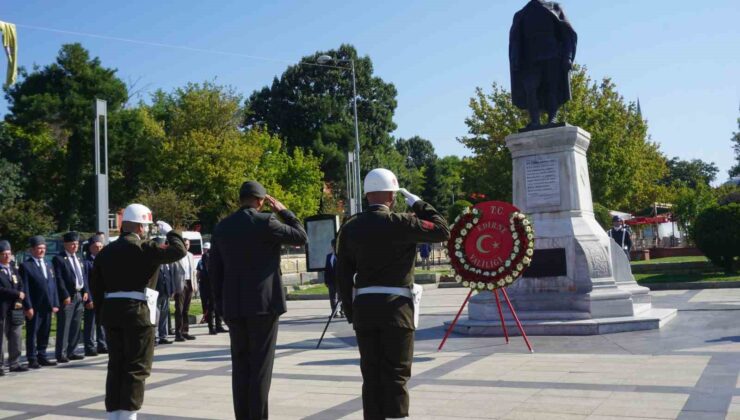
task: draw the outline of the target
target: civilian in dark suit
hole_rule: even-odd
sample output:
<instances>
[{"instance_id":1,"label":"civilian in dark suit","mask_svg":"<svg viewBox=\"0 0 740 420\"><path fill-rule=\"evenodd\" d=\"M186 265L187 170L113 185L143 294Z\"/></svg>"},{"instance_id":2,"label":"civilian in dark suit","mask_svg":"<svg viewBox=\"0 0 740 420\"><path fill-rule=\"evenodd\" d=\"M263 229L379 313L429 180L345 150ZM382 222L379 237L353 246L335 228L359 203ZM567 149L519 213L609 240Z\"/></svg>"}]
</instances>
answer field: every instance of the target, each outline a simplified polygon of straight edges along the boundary
<instances>
[{"instance_id":1,"label":"civilian in dark suit","mask_svg":"<svg viewBox=\"0 0 740 420\"><path fill-rule=\"evenodd\" d=\"M80 330L85 304L89 298L84 272L81 261L77 255L79 247L79 234L75 232L69 232L63 235L64 246L65 250L59 255L55 256L52 260L57 281L59 297L62 302L61 310L57 313L57 328L55 352L57 362L66 363L72 360L81 360L85 357L74 353L80 341Z\"/></svg>"},{"instance_id":2,"label":"civilian in dark suit","mask_svg":"<svg viewBox=\"0 0 740 420\"><path fill-rule=\"evenodd\" d=\"M33 315L33 311L27 298L25 291L15 264L11 262L12 254L10 243L4 240L0 240L0 376L4 375L3 367L4 363L3 338L7 337L8 344L7 346L9 355L8 364L11 372L23 372L29 369L19 363L22 350L21 338L24 319Z\"/></svg>"},{"instance_id":3,"label":"civilian in dark suit","mask_svg":"<svg viewBox=\"0 0 740 420\"><path fill-rule=\"evenodd\" d=\"M287 311L280 270L280 245L303 245L308 239L300 221L283 204L266 194L264 187L255 181L248 181L241 186L240 195L241 208L221 221L214 229L209 267L216 307L228 325L231 342L232 368L232 389L236 419L268 419L268 397L272 373L279 316ZM259 212L265 202L284 219L283 224L272 214Z\"/></svg>"},{"instance_id":4,"label":"civilian in dark suit","mask_svg":"<svg viewBox=\"0 0 740 420\"><path fill-rule=\"evenodd\" d=\"M338 292L336 285L336 264L337 260L335 251L336 239L332 239L331 244L332 248L332 252L327 255L325 264L324 277L324 282L328 289L331 309L332 313L334 313L335 308L339 299ZM339 312L334 316L343 317L343 313Z\"/></svg>"},{"instance_id":5,"label":"civilian in dark suit","mask_svg":"<svg viewBox=\"0 0 740 420\"><path fill-rule=\"evenodd\" d=\"M84 326L83 333L85 352L85 356L96 356L100 353L108 353L104 331L100 323L97 323L95 317L94 303L92 298L92 294L89 294L84 311ZM90 291L89 280L89 276L92 270L94 260L97 255L104 246L105 237L100 232L89 239L88 253L85 258L84 263L84 277L86 289Z\"/></svg>"},{"instance_id":6,"label":"civilian in dark suit","mask_svg":"<svg viewBox=\"0 0 740 420\"><path fill-rule=\"evenodd\" d=\"M33 236L29 241L31 257L21 264L19 271L30 305L34 312L34 316L26 322L26 353L30 368L37 369L41 366L56 366L56 362L49 361L46 352L50 334L52 313L58 313L60 304L58 296L58 290L52 265L43 260L46 253L46 244L43 236Z\"/></svg>"},{"instance_id":7,"label":"civilian in dark suit","mask_svg":"<svg viewBox=\"0 0 740 420\"><path fill-rule=\"evenodd\" d=\"M215 310L211 281L209 276L208 267L210 256L210 242L203 243L203 254L201 259L197 265L197 274L202 305L204 317L206 319L210 335L215 335L218 333L224 333L228 332L222 325L222 315Z\"/></svg>"}]
</instances>

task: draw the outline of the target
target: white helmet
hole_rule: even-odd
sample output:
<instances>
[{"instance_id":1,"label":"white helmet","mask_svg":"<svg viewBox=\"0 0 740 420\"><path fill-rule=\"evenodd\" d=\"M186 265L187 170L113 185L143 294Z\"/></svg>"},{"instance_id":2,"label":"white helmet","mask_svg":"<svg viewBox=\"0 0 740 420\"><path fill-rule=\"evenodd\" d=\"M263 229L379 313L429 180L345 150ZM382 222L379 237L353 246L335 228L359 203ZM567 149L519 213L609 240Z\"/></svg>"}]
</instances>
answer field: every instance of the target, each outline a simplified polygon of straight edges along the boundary
<instances>
[{"instance_id":1,"label":"white helmet","mask_svg":"<svg viewBox=\"0 0 740 420\"><path fill-rule=\"evenodd\" d=\"M205 242L203 245L203 249L210 249L211 247L211 243L209 242Z\"/></svg>"},{"instance_id":2,"label":"white helmet","mask_svg":"<svg viewBox=\"0 0 740 420\"><path fill-rule=\"evenodd\" d=\"M149 224L153 223L153 219L151 210L147 207L141 204L134 203L127 206L124 210L123 214L122 221L127 222L131 222L141 224Z\"/></svg>"},{"instance_id":3,"label":"white helmet","mask_svg":"<svg viewBox=\"0 0 740 420\"><path fill-rule=\"evenodd\" d=\"M370 171L366 176L364 182L364 191L365 193L382 191L395 192L399 190L399 184L395 175L389 170L382 168L377 168Z\"/></svg>"}]
</instances>

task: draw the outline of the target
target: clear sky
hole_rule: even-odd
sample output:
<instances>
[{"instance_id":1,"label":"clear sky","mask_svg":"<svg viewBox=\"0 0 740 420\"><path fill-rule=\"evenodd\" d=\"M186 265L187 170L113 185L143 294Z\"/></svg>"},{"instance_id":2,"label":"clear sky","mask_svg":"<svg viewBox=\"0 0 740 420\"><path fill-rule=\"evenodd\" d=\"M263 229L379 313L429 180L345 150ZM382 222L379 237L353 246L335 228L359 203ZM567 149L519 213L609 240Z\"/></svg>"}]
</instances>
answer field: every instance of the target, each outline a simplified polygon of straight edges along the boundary
<instances>
[{"instance_id":1,"label":"clear sky","mask_svg":"<svg viewBox=\"0 0 740 420\"><path fill-rule=\"evenodd\" d=\"M267 1L137 0L96 2L77 0L1 0L0 19L18 24L21 66L51 63L63 43L80 42L106 66L119 68L119 76L145 95L158 88L171 89L193 81L215 80L233 86L245 96L266 84L303 56L349 43L373 60L376 74L397 87L396 136L407 137L417 134L432 141L439 155L468 153L455 139L466 134L464 120L469 114L468 102L478 85L488 90L493 81L509 87L507 44L512 15L525 4L526 0L383 0L367 1L339 0L279 0ZM562 0L562 4L580 37L576 62L586 65L592 78L611 77L627 100L640 100L644 117L648 120L651 135L667 156L714 161L720 168L719 181L724 180L734 159L730 142L731 133L737 129L740 101L740 2L733 0L690 1L686 0ZM143 41L136 43L37 29L41 27ZM230 53L221 54L152 45L163 44ZM8 109L4 99L0 99L0 112Z\"/></svg>"}]
</instances>

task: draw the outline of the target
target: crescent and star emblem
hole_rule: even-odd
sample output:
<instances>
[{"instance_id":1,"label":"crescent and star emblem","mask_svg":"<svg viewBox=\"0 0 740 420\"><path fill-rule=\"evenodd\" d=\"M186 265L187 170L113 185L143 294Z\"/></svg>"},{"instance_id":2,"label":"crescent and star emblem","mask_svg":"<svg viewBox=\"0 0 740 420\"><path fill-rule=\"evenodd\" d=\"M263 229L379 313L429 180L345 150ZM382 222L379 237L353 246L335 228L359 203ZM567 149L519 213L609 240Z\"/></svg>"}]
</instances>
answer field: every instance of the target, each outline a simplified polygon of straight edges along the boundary
<instances>
[{"instance_id":1,"label":"crescent and star emblem","mask_svg":"<svg viewBox=\"0 0 740 420\"><path fill-rule=\"evenodd\" d=\"M476 246L477 250L482 253L485 254L492 252L489 250L485 250L482 245L483 240L487 238L494 238L490 235L482 235L477 239ZM499 242L495 242L494 241L493 246L494 249L498 249L500 246Z\"/></svg>"}]
</instances>

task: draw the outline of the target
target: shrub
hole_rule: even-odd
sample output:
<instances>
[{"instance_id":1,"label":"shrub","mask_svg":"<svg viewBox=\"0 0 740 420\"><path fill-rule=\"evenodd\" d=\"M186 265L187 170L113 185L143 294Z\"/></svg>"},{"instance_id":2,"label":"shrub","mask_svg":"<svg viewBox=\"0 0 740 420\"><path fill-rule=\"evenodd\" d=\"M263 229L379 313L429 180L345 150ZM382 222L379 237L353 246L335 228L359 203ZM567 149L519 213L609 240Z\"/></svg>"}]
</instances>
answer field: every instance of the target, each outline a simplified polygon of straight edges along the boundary
<instances>
[{"instance_id":1,"label":"shrub","mask_svg":"<svg viewBox=\"0 0 740 420\"><path fill-rule=\"evenodd\" d=\"M453 224L456 217L462 213L465 208L471 207L474 205L470 202L465 200L457 200L448 210L448 223Z\"/></svg>"},{"instance_id":2,"label":"shrub","mask_svg":"<svg viewBox=\"0 0 740 420\"><path fill-rule=\"evenodd\" d=\"M609 212L608 208L598 203L594 202L593 205L594 215L596 220L603 229L608 231L612 226L612 219Z\"/></svg>"},{"instance_id":3,"label":"shrub","mask_svg":"<svg viewBox=\"0 0 740 420\"><path fill-rule=\"evenodd\" d=\"M740 258L740 204L732 203L727 205L710 208L702 212L697 218L693 230L695 243L704 254L716 265L722 268L728 274L733 274L737 272Z\"/></svg>"}]
</instances>

